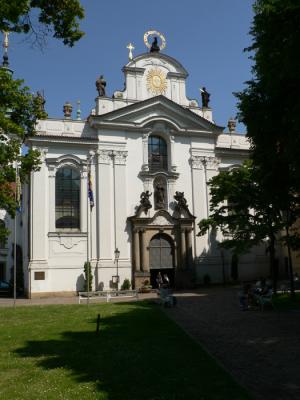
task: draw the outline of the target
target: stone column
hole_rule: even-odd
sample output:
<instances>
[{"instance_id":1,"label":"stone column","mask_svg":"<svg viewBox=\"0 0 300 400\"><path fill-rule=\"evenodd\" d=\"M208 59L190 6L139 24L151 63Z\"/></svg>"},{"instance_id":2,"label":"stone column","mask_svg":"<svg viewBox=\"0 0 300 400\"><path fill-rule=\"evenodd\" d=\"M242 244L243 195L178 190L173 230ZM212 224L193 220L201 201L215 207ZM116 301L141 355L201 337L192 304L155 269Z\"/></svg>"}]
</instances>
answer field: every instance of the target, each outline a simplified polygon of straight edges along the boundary
<instances>
[{"instance_id":1,"label":"stone column","mask_svg":"<svg viewBox=\"0 0 300 400\"><path fill-rule=\"evenodd\" d=\"M175 154L174 156L175 146L175 137L172 135L170 135L170 143L169 160L169 164L172 172L176 172L177 168L178 167L174 164Z\"/></svg>"},{"instance_id":2,"label":"stone column","mask_svg":"<svg viewBox=\"0 0 300 400\"><path fill-rule=\"evenodd\" d=\"M114 251L114 245L112 241L113 235L113 227L112 210L113 205L112 192L112 171L110 151L106 149L98 149L97 154L98 156L96 194L97 226L97 246L98 250L97 253L99 259L111 259L112 255L112 251Z\"/></svg>"},{"instance_id":3,"label":"stone column","mask_svg":"<svg viewBox=\"0 0 300 400\"><path fill-rule=\"evenodd\" d=\"M135 228L133 231L133 241L134 267L136 272L140 272L140 249L139 234L139 230Z\"/></svg>"},{"instance_id":4,"label":"stone column","mask_svg":"<svg viewBox=\"0 0 300 400\"><path fill-rule=\"evenodd\" d=\"M192 152L190 161L191 165L192 183L192 214L196 216L195 224L199 223L200 220L207 217L206 191L205 175L202 160L202 156L197 153ZM194 251L195 257L199 256L202 253L206 246L207 241L207 237L197 237L195 230L194 232L193 238L194 242Z\"/></svg>"},{"instance_id":5,"label":"stone column","mask_svg":"<svg viewBox=\"0 0 300 400\"><path fill-rule=\"evenodd\" d=\"M81 172L81 177L80 184L81 188L80 193L80 228L82 232L87 232L88 222L87 202L88 200L87 176L88 176L87 168L88 167L84 166Z\"/></svg>"},{"instance_id":6,"label":"stone column","mask_svg":"<svg viewBox=\"0 0 300 400\"><path fill-rule=\"evenodd\" d=\"M185 230L183 227L181 230L181 269L185 269L186 265L186 245L185 234Z\"/></svg>"},{"instance_id":7,"label":"stone column","mask_svg":"<svg viewBox=\"0 0 300 400\"><path fill-rule=\"evenodd\" d=\"M186 232L186 249L187 261L188 267L191 267L192 261L192 229L187 229Z\"/></svg>"},{"instance_id":8,"label":"stone column","mask_svg":"<svg viewBox=\"0 0 300 400\"><path fill-rule=\"evenodd\" d=\"M143 161L142 170L145 171L149 171L148 156L148 145L149 133L145 133L147 134L143 134L142 143L143 141Z\"/></svg>"},{"instance_id":9,"label":"stone column","mask_svg":"<svg viewBox=\"0 0 300 400\"><path fill-rule=\"evenodd\" d=\"M130 247L128 243L128 237L124 233L126 225L127 215L127 184L126 165L126 161L128 152L124 150L113 150L114 173L114 177L115 181L113 182L114 188L114 206L115 218L114 220L115 224L114 228L115 230L114 235L116 242L116 246L120 250L121 258L129 260L130 254Z\"/></svg>"},{"instance_id":10,"label":"stone column","mask_svg":"<svg viewBox=\"0 0 300 400\"><path fill-rule=\"evenodd\" d=\"M41 149L41 164L39 170L31 173L31 261L43 264L48 262L48 237L47 235L49 231L49 195L48 191L49 187L48 176L49 176L45 161L47 153L47 149Z\"/></svg>"},{"instance_id":11,"label":"stone column","mask_svg":"<svg viewBox=\"0 0 300 400\"><path fill-rule=\"evenodd\" d=\"M147 257L147 252L145 240L145 229L143 229L140 231L141 237L140 236L141 244L141 260L142 268L143 272L149 272L149 267Z\"/></svg>"},{"instance_id":12,"label":"stone column","mask_svg":"<svg viewBox=\"0 0 300 400\"><path fill-rule=\"evenodd\" d=\"M55 208L56 201L55 196L55 185L56 169L54 165L50 165L48 166L49 176L49 232L54 232L56 231L55 222L56 221Z\"/></svg>"}]
</instances>

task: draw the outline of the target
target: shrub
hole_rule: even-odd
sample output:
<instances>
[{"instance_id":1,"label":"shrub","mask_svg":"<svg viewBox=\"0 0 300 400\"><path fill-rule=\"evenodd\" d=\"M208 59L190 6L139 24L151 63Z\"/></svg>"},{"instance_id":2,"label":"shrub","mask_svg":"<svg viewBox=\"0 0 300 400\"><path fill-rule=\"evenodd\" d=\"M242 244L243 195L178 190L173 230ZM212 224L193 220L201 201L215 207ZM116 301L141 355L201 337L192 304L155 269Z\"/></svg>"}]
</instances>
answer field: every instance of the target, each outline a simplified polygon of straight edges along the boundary
<instances>
[{"instance_id":1,"label":"shrub","mask_svg":"<svg viewBox=\"0 0 300 400\"><path fill-rule=\"evenodd\" d=\"M91 265L90 262L85 262L84 265L84 273L85 277L84 286L84 291L91 291L92 289L92 284L93 278L91 269ZM88 280L89 282L89 290L88 287Z\"/></svg>"},{"instance_id":2,"label":"shrub","mask_svg":"<svg viewBox=\"0 0 300 400\"><path fill-rule=\"evenodd\" d=\"M121 290L129 290L131 286L130 280L129 279L125 279L121 287Z\"/></svg>"}]
</instances>

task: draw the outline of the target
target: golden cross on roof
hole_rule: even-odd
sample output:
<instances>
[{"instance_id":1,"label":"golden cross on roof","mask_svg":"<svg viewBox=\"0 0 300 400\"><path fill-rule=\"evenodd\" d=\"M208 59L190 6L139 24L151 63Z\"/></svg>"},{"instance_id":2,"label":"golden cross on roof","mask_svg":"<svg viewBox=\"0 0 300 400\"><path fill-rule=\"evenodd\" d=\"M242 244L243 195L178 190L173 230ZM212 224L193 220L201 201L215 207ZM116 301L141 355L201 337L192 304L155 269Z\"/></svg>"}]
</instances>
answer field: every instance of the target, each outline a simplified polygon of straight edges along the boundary
<instances>
[{"instance_id":1,"label":"golden cross on roof","mask_svg":"<svg viewBox=\"0 0 300 400\"><path fill-rule=\"evenodd\" d=\"M130 43L126 46L129 51L129 56L128 54L129 60L132 60L133 59L133 55L132 50L136 49L135 48L132 43Z\"/></svg>"}]
</instances>

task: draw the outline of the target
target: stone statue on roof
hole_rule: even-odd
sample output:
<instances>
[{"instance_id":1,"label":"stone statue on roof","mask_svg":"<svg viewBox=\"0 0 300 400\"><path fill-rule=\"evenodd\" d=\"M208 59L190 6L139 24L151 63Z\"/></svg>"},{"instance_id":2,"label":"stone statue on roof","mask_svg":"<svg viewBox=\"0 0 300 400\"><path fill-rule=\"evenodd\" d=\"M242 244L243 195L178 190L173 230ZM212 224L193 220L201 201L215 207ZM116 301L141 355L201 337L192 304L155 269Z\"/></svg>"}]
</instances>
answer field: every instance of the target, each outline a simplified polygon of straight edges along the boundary
<instances>
[{"instance_id":1,"label":"stone statue on roof","mask_svg":"<svg viewBox=\"0 0 300 400\"><path fill-rule=\"evenodd\" d=\"M210 99L210 93L207 92L205 87L201 88L203 89L199 89L201 90L202 106L202 107L207 108L208 108Z\"/></svg>"},{"instance_id":2,"label":"stone statue on roof","mask_svg":"<svg viewBox=\"0 0 300 400\"><path fill-rule=\"evenodd\" d=\"M101 76L96 80L96 86L98 93L99 97L103 97L106 96L106 92L105 90L106 86L106 82L103 75L99 75Z\"/></svg>"},{"instance_id":3,"label":"stone statue on roof","mask_svg":"<svg viewBox=\"0 0 300 400\"><path fill-rule=\"evenodd\" d=\"M160 48L158 44L158 38L155 36L150 49L150 52L159 52L160 50Z\"/></svg>"}]
</instances>

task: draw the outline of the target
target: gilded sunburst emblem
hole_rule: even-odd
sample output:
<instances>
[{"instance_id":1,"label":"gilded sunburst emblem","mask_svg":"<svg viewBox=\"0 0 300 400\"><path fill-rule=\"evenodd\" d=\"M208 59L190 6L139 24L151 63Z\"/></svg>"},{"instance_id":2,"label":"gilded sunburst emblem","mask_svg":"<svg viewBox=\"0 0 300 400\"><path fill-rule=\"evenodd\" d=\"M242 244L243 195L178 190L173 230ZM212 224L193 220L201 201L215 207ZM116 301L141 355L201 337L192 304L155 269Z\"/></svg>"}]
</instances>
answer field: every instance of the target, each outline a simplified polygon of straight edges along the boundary
<instances>
[{"instance_id":1,"label":"gilded sunburst emblem","mask_svg":"<svg viewBox=\"0 0 300 400\"><path fill-rule=\"evenodd\" d=\"M166 76L161 70L157 68L150 69L147 75L147 89L154 94L157 95L165 93L165 92L167 88L167 83Z\"/></svg>"}]
</instances>

